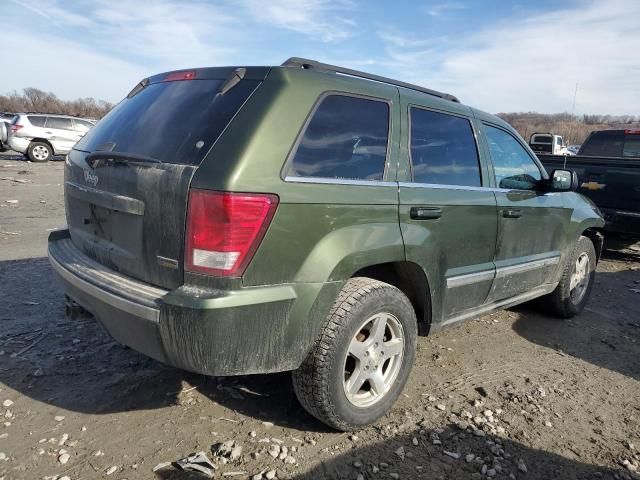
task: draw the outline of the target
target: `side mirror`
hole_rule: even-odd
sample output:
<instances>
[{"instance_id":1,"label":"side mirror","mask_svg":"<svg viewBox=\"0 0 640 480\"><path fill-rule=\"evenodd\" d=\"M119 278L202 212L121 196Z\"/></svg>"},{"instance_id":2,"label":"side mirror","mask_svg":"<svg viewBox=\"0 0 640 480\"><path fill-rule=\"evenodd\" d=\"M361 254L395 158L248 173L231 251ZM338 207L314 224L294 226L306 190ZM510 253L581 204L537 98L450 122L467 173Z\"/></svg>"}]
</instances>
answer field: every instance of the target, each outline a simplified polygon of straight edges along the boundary
<instances>
[{"instance_id":1,"label":"side mirror","mask_svg":"<svg viewBox=\"0 0 640 480\"><path fill-rule=\"evenodd\" d=\"M578 179L577 175L574 171L557 169L552 172L550 180L548 182L548 191L556 192L573 191L577 190L578 186Z\"/></svg>"}]
</instances>

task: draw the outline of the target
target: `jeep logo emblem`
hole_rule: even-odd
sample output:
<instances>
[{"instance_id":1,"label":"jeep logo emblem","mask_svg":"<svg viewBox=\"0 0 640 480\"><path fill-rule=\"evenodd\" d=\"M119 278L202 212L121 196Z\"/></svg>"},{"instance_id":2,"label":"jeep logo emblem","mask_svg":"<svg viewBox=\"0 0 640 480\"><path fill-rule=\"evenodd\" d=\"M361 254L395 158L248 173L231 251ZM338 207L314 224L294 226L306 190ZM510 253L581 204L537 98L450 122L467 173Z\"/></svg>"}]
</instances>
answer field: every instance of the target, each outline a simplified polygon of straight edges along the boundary
<instances>
[{"instance_id":1,"label":"jeep logo emblem","mask_svg":"<svg viewBox=\"0 0 640 480\"><path fill-rule=\"evenodd\" d=\"M84 178L85 182L86 182L94 187L96 186L99 180L98 176L94 174L94 173L87 169L84 169Z\"/></svg>"}]
</instances>

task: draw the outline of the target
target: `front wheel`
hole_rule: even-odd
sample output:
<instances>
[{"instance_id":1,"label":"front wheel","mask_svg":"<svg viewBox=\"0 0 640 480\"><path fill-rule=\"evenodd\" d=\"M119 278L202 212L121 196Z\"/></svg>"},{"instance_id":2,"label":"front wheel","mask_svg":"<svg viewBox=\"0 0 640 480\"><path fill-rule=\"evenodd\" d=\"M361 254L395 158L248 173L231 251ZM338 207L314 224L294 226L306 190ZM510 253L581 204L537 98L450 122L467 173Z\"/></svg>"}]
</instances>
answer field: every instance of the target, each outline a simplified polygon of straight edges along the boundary
<instances>
[{"instance_id":1,"label":"front wheel","mask_svg":"<svg viewBox=\"0 0 640 480\"><path fill-rule=\"evenodd\" d=\"M313 348L300 368L292 373L294 389L301 404L310 414L331 427L344 431L353 430L373 423L389 411L404 388L415 358L417 331L416 317L411 303L401 291L391 285L373 279L361 277L350 279L341 291Z\"/></svg>"},{"instance_id":2,"label":"front wheel","mask_svg":"<svg viewBox=\"0 0 640 480\"><path fill-rule=\"evenodd\" d=\"M552 313L561 318L570 318L580 313L584 308L589 298L594 283L597 260L595 248L591 240L585 236L581 236L567 262L558 286L547 298L549 307Z\"/></svg>"}]
</instances>

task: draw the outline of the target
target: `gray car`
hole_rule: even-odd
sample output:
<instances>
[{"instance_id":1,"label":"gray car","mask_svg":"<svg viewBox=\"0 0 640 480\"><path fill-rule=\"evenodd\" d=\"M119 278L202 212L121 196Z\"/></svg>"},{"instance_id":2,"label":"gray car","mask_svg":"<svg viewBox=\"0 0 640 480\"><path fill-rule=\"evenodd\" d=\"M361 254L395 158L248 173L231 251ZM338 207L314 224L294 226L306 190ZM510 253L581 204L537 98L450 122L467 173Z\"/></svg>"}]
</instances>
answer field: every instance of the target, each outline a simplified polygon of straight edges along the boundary
<instances>
[{"instance_id":1,"label":"gray car","mask_svg":"<svg viewBox=\"0 0 640 480\"><path fill-rule=\"evenodd\" d=\"M15 115L11 123L7 142L10 149L25 154L32 162L47 162L53 155L67 154L75 144L79 140L94 126L89 120L69 116L48 114L22 114Z\"/></svg>"},{"instance_id":2,"label":"gray car","mask_svg":"<svg viewBox=\"0 0 640 480\"><path fill-rule=\"evenodd\" d=\"M15 114L9 113L0 113L0 152L4 151L8 148L7 143L8 137L8 133L10 129L10 124L12 120L15 116Z\"/></svg>"}]
</instances>

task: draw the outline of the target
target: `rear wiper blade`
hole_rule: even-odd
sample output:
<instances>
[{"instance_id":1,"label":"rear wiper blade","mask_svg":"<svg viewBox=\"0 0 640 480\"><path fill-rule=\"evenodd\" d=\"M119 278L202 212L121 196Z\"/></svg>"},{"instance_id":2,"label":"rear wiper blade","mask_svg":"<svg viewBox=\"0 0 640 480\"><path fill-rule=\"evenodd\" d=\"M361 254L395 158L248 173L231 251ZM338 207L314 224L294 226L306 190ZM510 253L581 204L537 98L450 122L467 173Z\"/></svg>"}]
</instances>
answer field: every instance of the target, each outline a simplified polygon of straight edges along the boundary
<instances>
[{"instance_id":1,"label":"rear wiper blade","mask_svg":"<svg viewBox=\"0 0 640 480\"><path fill-rule=\"evenodd\" d=\"M132 163L154 163L152 164L163 163L159 160L151 157L140 155L123 152L97 151L90 154L85 157L85 162L93 168L109 163L121 163L125 164Z\"/></svg>"},{"instance_id":2,"label":"rear wiper blade","mask_svg":"<svg viewBox=\"0 0 640 480\"><path fill-rule=\"evenodd\" d=\"M242 67L243 68L238 68L234 70L231 74L220 87L216 95L222 96L226 94L230 90L234 87L243 79L246 74L246 68Z\"/></svg>"}]
</instances>

